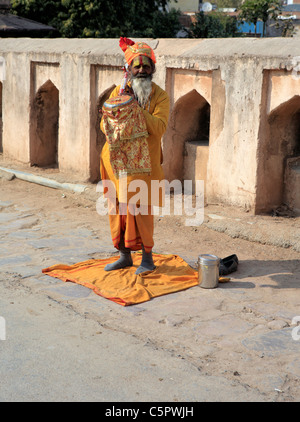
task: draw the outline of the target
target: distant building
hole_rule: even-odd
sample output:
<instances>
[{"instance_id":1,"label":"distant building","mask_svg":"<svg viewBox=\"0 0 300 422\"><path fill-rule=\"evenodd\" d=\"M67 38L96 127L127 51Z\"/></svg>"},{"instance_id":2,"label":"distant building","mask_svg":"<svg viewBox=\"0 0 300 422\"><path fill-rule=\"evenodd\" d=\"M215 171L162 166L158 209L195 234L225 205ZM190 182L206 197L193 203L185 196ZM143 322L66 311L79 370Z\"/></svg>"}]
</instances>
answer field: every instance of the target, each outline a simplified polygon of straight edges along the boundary
<instances>
[{"instance_id":1,"label":"distant building","mask_svg":"<svg viewBox=\"0 0 300 422\"><path fill-rule=\"evenodd\" d=\"M49 36L59 36L58 31L54 27L50 26L28 19L17 16L9 13L11 7L10 4L10 0L0 0L0 38L14 37L43 38Z\"/></svg>"},{"instance_id":2,"label":"distant building","mask_svg":"<svg viewBox=\"0 0 300 422\"><path fill-rule=\"evenodd\" d=\"M268 22L267 28L266 35L271 37L278 36L282 35L282 29L289 19L294 28L293 37L300 37L300 0L287 0L287 3L283 5L282 11L278 18L277 24L275 26L274 22Z\"/></svg>"}]
</instances>

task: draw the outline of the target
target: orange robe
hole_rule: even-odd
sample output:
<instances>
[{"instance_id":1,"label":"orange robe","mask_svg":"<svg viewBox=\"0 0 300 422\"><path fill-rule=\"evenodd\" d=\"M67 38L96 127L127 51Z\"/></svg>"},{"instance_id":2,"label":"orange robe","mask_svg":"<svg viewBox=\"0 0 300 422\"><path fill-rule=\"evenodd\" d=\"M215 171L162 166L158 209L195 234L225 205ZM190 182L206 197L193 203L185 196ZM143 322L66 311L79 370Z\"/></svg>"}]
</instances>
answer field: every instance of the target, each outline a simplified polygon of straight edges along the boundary
<instances>
[{"instance_id":1,"label":"orange robe","mask_svg":"<svg viewBox=\"0 0 300 422\"><path fill-rule=\"evenodd\" d=\"M113 243L116 248L118 248L121 232L125 234L125 246L133 250L141 249L142 244L144 245L146 252L150 252L154 244L153 239L153 228L154 224L151 209L152 205L163 206L163 195L161 191L157 202L151 195L151 180L163 181L164 177L162 166L162 158L161 139L167 127L170 106L168 94L161 88L152 81L152 91L150 99L150 104L148 103L143 111L149 135L147 139L151 164L151 174L127 174L127 204L130 198L134 196L136 192L128 192L128 186L131 181L139 179L145 181L148 191L146 197L146 201L145 205L142 198L140 202L141 204L149 207L148 215L143 215L139 214L134 216L129 212L125 215L109 215L109 219ZM110 161L110 156L108 143L106 142L102 150L100 160L100 170L102 180L108 179L115 184L117 195L119 201L119 181L115 176ZM120 87L118 85L111 94L109 98L118 96ZM104 133L102 118L101 125L101 129Z\"/></svg>"}]
</instances>

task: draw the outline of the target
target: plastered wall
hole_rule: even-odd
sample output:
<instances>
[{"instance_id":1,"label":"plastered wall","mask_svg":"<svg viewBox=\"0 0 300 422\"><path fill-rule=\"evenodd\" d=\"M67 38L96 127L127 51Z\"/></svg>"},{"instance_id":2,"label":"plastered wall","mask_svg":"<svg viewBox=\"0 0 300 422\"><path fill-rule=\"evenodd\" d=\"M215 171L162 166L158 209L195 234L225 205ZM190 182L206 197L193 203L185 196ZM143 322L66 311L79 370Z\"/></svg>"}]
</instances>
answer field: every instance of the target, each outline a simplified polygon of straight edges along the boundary
<instances>
[{"instance_id":1,"label":"plastered wall","mask_svg":"<svg viewBox=\"0 0 300 422\"><path fill-rule=\"evenodd\" d=\"M199 176L205 180L205 202L219 202L244 207L256 213L267 212L292 197L297 197L298 184L294 181L291 170L286 177L287 160L296 158L300 153L300 128L298 123L300 110L300 44L294 38L278 38L250 39L178 39L146 40L156 52L157 64L154 81L167 91L170 97L171 108L169 124L162 141L165 177L169 180L191 178L195 181ZM5 62L5 72L0 72L2 96L1 108L3 157L9 157L32 166L49 144L56 152L56 158L51 159L61 172L76 174L81 181L89 180L95 182L99 179L99 156L105 139L99 129L99 109L113 88L121 82L124 56L118 45L118 39L97 40L93 39L0 39L0 59ZM48 140L43 129L47 113L52 116L47 131L52 134ZM57 110L50 110L51 102ZM274 190L274 180L278 188Z\"/></svg>"}]
</instances>

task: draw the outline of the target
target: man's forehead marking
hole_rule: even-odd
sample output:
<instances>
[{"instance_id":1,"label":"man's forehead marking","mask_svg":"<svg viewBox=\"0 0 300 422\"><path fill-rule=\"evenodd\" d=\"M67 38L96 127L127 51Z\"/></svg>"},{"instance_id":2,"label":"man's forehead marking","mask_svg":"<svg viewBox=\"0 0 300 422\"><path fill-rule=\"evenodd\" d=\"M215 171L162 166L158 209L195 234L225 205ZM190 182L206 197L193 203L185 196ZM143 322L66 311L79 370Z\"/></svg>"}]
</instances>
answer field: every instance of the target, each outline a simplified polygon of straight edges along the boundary
<instances>
[{"instance_id":1,"label":"man's forehead marking","mask_svg":"<svg viewBox=\"0 0 300 422\"><path fill-rule=\"evenodd\" d=\"M140 55L133 59L132 64L133 67L138 66L142 66L142 65L146 66L147 65L151 67L151 63L149 58L143 55Z\"/></svg>"}]
</instances>

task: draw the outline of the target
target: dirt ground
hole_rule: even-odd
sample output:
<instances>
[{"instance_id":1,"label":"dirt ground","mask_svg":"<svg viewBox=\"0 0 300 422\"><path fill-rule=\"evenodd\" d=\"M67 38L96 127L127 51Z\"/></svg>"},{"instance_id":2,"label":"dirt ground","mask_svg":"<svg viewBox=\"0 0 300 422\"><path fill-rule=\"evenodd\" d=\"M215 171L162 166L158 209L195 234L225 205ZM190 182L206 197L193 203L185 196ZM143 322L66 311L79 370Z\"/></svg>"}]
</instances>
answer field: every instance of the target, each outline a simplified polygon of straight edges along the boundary
<instances>
[{"instance_id":1,"label":"dirt ground","mask_svg":"<svg viewBox=\"0 0 300 422\"><path fill-rule=\"evenodd\" d=\"M285 216L275 215L254 216L249 210L215 204L204 207L204 223L199 227L185 225L186 216L155 216L154 252L178 254L193 266L197 267L197 259L200 254L213 254L222 258L235 253L239 259L238 271L230 275L231 281L223 285L221 294L228 294L217 310L210 310L204 317L214 319L213 312L217 312L216 317L220 317L220 311L234 315L236 311L245 324L249 322L255 326L251 334L258 334L266 329L273 330L280 330L291 326L292 315L300 315L299 300L300 274L300 218L287 213ZM1 160L0 166L25 171L62 182L86 184L87 188L85 192L80 194L65 190L47 188L34 183L25 182L15 178L9 181L6 177L0 178L0 201L11 199L12 191L16 201L35 210L37 214L47 217L60 214L74 223L90 229L100 236L109 236L108 216L100 216L96 210L96 202L99 195L96 191L96 185L89 184L54 169L44 170ZM238 374L248 372L244 382L252 386L258 381L260 371L267 373L269 368L263 365L262 356L255 356L262 366L255 370L256 363L246 370L247 362L238 364L224 355L231 345L225 341L220 343L218 351L213 358L198 355L207 366L206 371L216 374L227 373L226 377L236 381ZM180 310L177 315L179 321L175 322L176 313L171 317L167 314L154 316L160 326L165 326L165 331L158 332L157 327L149 328L148 335L152 342L156 341L170 350L172 341L167 339L166 333L175 327L186 326L191 322L185 320ZM292 400L299 399L300 361L295 375L286 377L282 384L289 393L277 400ZM192 361L196 359L196 351L199 346L197 342L184 347L179 345L176 351ZM273 360L272 371L280 374L280 366L286 363L284 356ZM143 335L141 324L140 333L135 321L125 321L124 327L128 324L127 330L135 330L136 335ZM115 317L111 317L108 323L113 328L119 324L117 310ZM239 350L231 351L231 357L235 354L244 354ZM205 345L204 350L208 351L212 345ZM240 294L242 288L246 295ZM56 228L52 226L53 234Z\"/></svg>"}]
</instances>

